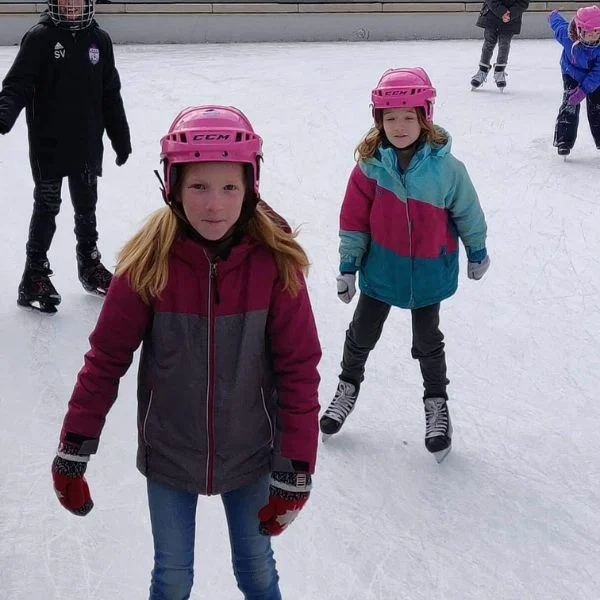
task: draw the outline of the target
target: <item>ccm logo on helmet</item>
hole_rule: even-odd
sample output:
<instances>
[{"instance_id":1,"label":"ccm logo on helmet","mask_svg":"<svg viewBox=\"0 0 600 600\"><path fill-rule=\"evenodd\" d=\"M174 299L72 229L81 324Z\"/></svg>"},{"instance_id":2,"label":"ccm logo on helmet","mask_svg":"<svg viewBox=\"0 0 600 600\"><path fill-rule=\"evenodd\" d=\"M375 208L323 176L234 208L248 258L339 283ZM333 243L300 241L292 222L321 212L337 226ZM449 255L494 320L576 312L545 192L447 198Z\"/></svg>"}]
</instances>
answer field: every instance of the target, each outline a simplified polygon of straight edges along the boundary
<instances>
[{"instance_id":1,"label":"ccm logo on helmet","mask_svg":"<svg viewBox=\"0 0 600 600\"><path fill-rule=\"evenodd\" d=\"M411 94L413 90L391 90L387 91L384 91L383 94L385 96L393 96L406 95Z\"/></svg>"},{"instance_id":2,"label":"ccm logo on helmet","mask_svg":"<svg viewBox=\"0 0 600 600\"><path fill-rule=\"evenodd\" d=\"M193 138L194 141L224 141L230 139L230 134L196 134Z\"/></svg>"}]
</instances>

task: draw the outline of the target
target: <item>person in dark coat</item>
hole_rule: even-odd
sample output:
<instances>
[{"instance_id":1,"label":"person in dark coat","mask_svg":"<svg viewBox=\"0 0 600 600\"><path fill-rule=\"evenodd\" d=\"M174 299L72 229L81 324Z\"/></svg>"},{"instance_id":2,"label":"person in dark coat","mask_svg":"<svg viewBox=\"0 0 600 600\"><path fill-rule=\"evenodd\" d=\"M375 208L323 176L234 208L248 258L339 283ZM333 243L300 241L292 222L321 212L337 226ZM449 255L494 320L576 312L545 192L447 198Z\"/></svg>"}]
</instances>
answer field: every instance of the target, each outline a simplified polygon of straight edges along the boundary
<instances>
[{"instance_id":1,"label":"person in dark coat","mask_svg":"<svg viewBox=\"0 0 600 600\"><path fill-rule=\"evenodd\" d=\"M477 89L484 83L491 68L491 59L497 43L498 51L494 68L494 79L498 88L503 89L506 85L506 70L512 37L520 33L522 24L522 14L528 9L529 0L484 0L476 25L484 29L484 40L478 70L471 80L472 89Z\"/></svg>"},{"instance_id":2,"label":"person in dark coat","mask_svg":"<svg viewBox=\"0 0 600 600\"><path fill-rule=\"evenodd\" d=\"M14 62L4 80L0 94L0 134L6 134L12 129L22 109L26 107L30 161L34 183L34 204L26 250L26 264L18 295L18 305L53 313L62 299L48 278L52 273L47 255L56 228L55 220L60 208L63 177L67 178L74 211L77 262L80 280L87 291L103 295L108 288L112 275L101 263L97 245L98 235L96 221L97 179L102 173L103 151L103 136L105 129L116 154L116 165L123 166L131 152L130 133L121 95L121 83L115 63L111 38L95 21L93 0L50 0L38 23L25 34Z\"/></svg>"}]
</instances>

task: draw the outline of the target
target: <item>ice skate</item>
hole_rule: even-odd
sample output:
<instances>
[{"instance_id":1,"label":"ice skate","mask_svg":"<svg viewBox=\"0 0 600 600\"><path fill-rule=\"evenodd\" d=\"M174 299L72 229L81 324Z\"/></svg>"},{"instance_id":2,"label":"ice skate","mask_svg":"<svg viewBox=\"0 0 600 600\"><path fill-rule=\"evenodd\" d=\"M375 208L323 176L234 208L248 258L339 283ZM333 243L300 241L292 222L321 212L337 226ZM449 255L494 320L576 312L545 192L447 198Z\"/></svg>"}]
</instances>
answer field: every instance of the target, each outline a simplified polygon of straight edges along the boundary
<instances>
[{"instance_id":1,"label":"ice skate","mask_svg":"<svg viewBox=\"0 0 600 600\"><path fill-rule=\"evenodd\" d=\"M322 434L322 440L325 441L332 435L338 433L349 415L353 410L357 399L358 393L357 387L352 383L340 379L333 401L331 403L320 420L320 427Z\"/></svg>"},{"instance_id":2,"label":"ice skate","mask_svg":"<svg viewBox=\"0 0 600 600\"><path fill-rule=\"evenodd\" d=\"M425 443L427 450L434 455L434 457L438 464L442 462L451 451L452 437L452 426L446 399L441 397L424 399L424 404L426 424Z\"/></svg>"},{"instance_id":3,"label":"ice skate","mask_svg":"<svg viewBox=\"0 0 600 600\"><path fill-rule=\"evenodd\" d=\"M83 254L78 251L77 258L79 279L86 291L92 294L103 297L105 296L107 292L112 279L112 274L104 266L100 261L101 256L95 246L91 252Z\"/></svg>"},{"instance_id":4,"label":"ice skate","mask_svg":"<svg viewBox=\"0 0 600 600\"><path fill-rule=\"evenodd\" d=\"M505 72L506 65L495 64L494 69L494 73L493 77L497 87L503 92L506 85L506 70Z\"/></svg>"},{"instance_id":5,"label":"ice skate","mask_svg":"<svg viewBox=\"0 0 600 600\"><path fill-rule=\"evenodd\" d=\"M566 162L567 158L568 157L570 153L570 149L564 146L558 146L557 151L559 156L562 156L564 161Z\"/></svg>"},{"instance_id":6,"label":"ice skate","mask_svg":"<svg viewBox=\"0 0 600 600\"><path fill-rule=\"evenodd\" d=\"M38 264L27 262L18 290L18 296L17 303L19 307L29 309L48 314L53 314L57 312L57 307L61 301L61 297L49 279L51 272L48 261L44 261Z\"/></svg>"},{"instance_id":7,"label":"ice skate","mask_svg":"<svg viewBox=\"0 0 600 600\"><path fill-rule=\"evenodd\" d=\"M471 82L471 87L472 91L474 91L481 87L486 80L491 65L486 65L479 63L479 69L476 74L472 77Z\"/></svg>"}]
</instances>

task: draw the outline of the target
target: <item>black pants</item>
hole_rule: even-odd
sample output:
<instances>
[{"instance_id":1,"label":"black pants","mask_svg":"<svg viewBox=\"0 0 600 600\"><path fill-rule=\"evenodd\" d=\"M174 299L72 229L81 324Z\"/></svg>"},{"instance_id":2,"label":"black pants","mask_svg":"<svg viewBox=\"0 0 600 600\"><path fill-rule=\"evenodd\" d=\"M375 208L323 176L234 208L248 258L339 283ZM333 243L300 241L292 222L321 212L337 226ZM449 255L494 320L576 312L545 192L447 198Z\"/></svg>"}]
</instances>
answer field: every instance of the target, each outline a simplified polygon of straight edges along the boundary
<instances>
[{"instance_id":1,"label":"black pants","mask_svg":"<svg viewBox=\"0 0 600 600\"><path fill-rule=\"evenodd\" d=\"M572 149L576 140L579 121L580 105L571 106L567 103L567 99L571 91L579 85L577 81L568 75L563 74L563 88L564 86L563 98L556 121L554 140L553 146ZM597 148L600 149L600 87L586 97L587 116L591 133Z\"/></svg>"},{"instance_id":2,"label":"black pants","mask_svg":"<svg viewBox=\"0 0 600 600\"><path fill-rule=\"evenodd\" d=\"M491 60L496 44L498 44L498 52L496 62L496 64L505 66L507 64L509 55L511 42L513 34L500 33L496 30L491 28L484 28L484 41L480 59L480 63L484 65L491 65Z\"/></svg>"},{"instance_id":3,"label":"black pants","mask_svg":"<svg viewBox=\"0 0 600 600\"><path fill-rule=\"evenodd\" d=\"M37 263L45 261L56 229L56 217L60 211L61 199L62 178L43 180L38 180L34 174L34 202L26 250L27 258L29 263ZM74 209L75 232L78 253L85 253L94 249L98 238L96 219L97 191L97 176L86 171L69 177L68 182L71 199Z\"/></svg>"},{"instance_id":4,"label":"black pants","mask_svg":"<svg viewBox=\"0 0 600 600\"><path fill-rule=\"evenodd\" d=\"M446 366L443 335L439 328L440 303L411 311L412 317L412 357L419 361L425 388L424 397L446 397L446 387L449 382L446 376ZM364 378L365 367L369 354L374 348L380 337L391 307L387 304L361 293L352 321L347 331L343 354L341 378L360 385Z\"/></svg>"}]
</instances>

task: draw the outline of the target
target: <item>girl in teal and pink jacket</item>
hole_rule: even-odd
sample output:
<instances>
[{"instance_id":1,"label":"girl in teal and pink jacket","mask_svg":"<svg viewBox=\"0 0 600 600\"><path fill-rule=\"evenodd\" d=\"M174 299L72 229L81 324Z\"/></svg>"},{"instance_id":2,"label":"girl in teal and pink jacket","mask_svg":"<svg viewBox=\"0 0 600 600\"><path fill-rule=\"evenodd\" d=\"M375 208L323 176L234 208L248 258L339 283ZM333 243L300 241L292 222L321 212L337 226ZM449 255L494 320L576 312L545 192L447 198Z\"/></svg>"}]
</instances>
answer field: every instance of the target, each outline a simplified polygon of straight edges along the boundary
<instances>
[{"instance_id":1,"label":"girl in teal and pink jacket","mask_svg":"<svg viewBox=\"0 0 600 600\"><path fill-rule=\"evenodd\" d=\"M340 273L337 278L338 297L348 304L356 293L355 279L358 271L361 292L355 313L346 335L339 383L334 399L320 421L321 431L327 436L338 432L355 405L369 352L375 347L392 305L411 310L413 335L412 357L419 360L424 382L424 402L426 418L425 446L440 461L450 452L452 429L447 404L447 383L443 336L439 328L440 302L454 294L458 283L458 238L464 243L468 258L468 278L479 280L487 270L490 262L486 248L486 222L476 193L464 165L450 153L450 135L432 123L435 90L423 68L387 70L372 94L374 126L357 147L358 161L350 176L340 215Z\"/></svg>"}]
</instances>

